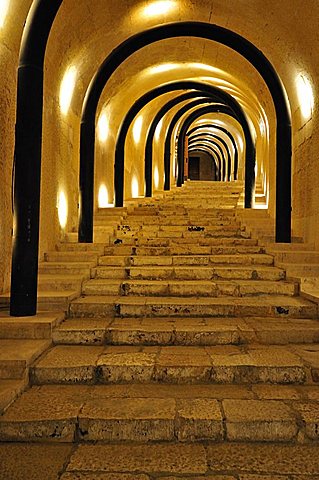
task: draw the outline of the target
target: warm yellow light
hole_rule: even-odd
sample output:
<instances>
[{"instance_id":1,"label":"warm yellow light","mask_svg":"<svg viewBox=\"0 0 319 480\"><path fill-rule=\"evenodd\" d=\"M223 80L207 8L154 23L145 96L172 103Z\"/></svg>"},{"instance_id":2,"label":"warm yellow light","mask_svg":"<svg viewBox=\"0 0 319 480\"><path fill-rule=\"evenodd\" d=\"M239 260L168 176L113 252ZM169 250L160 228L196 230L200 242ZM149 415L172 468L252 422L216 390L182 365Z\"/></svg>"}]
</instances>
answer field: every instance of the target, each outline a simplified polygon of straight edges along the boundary
<instances>
[{"instance_id":1,"label":"warm yellow light","mask_svg":"<svg viewBox=\"0 0 319 480\"><path fill-rule=\"evenodd\" d=\"M63 114L66 115L68 112L71 102L73 94L76 78L77 71L76 67L72 66L67 69L61 83L60 92L60 107Z\"/></svg>"},{"instance_id":2,"label":"warm yellow light","mask_svg":"<svg viewBox=\"0 0 319 480\"><path fill-rule=\"evenodd\" d=\"M179 65L174 63L162 63L149 68L149 70L148 70L150 74L154 74L166 72L178 68Z\"/></svg>"},{"instance_id":3,"label":"warm yellow light","mask_svg":"<svg viewBox=\"0 0 319 480\"><path fill-rule=\"evenodd\" d=\"M66 227L68 216L68 204L66 196L63 190L61 190L58 194L57 205L59 222L62 229Z\"/></svg>"},{"instance_id":4,"label":"warm yellow light","mask_svg":"<svg viewBox=\"0 0 319 480\"><path fill-rule=\"evenodd\" d=\"M109 207L108 196L108 192L107 188L105 184L101 184L99 188L98 199L98 207L101 208L105 208Z\"/></svg>"},{"instance_id":5,"label":"warm yellow light","mask_svg":"<svg viewBox=\"0 0 319 480\"><path fill-rule=\"evenodd\" d=\"M148 17L152 17L160 15L163 15L173 10L177 7L177 2L174 0L162 0L158 1L154 1L152 2L147 6L143 9L143 15Z\"/></svg>"},{"instance_id":6,"label":"warm yellow light","mask_svg":"<svg viewBox=\"0 0 319 480\"><path fill-rule=\"evenodd\" d=\"M158 141L160 137L161 130L163 125L163 119L161 119L157 125L154 136L156 141Z\"/></svg>"},{"instance_id":7,"label":"warm yellow light","mask_svg":"<svg viewBox=\"0 0 319 480\"><path fill-rule=\"evenodd\" d=\"M131 186L131 190L132 198L138 198L139 196L139 183L137 178L135 174L132 179Z\"/></svg>"},{"instance_id":8,"label":"warm yellow light","mask_svg":"<svg viewBox=\"0 0 319 480\"><path fill-rule=\"evenodd\" d=\"M143 117L140 115L135 121L133 127L133 138L135 143L138 144L140 140L141 136L142 127L143 123Z\"/></svg>"},{"instance_id":9,"label":"warm yellow light","mask_svg":"<svg viewBox=\"0 0 319 480\"><path fill-rule=\"evenodd\" d=\"M154 171L154 183L155 189L158 189L159 185L159 171L157 166L155 166Z\"/></svg>"},{"instance_id":10,"label":"warm yellow light","mask_svg":"<svg viewBox=\"0 0 319 480\"><path fill-rule=\"evenodd\" d=\"M296 83L301 112L304 119L309 119L312 115L314 104L314 96L312 86L308 78L304 75L300 74L297 78Z\"/></svg>"},{"instance_id":11,"label":"warm yellow light","mask_svg":"<svg viewBox=\"0 0 319 480\"><path fill-rule=\"evenodd\" d=\"M239 135L238 138L238 143L241 151L243 151L243 141L241 137Z\"/></svg>"},{"instance_id":12,"label":"warm yellow light","mask_svg":"<svg viewBox=\"0 0 319 480\"><path fill-rule=\"evenodd\" d=\"M259 121L259 126L261 135L263 135L264 137L265 133L265 124L263 119L261 118Z\"/></svg>"},{"instance_id":13,"label":"warm yellow light","mask_svg":"<svg viewBox=\"0 0 319 480\"><path fill-rule=\"evenodd\" d=\"M105 112L103 112L100 116L98 122L98 135L100 142L104 142L107 140L109 131L109 126L107 117Z\"/></svg>"},{"instance_id":14,"label":"warm yellow light","mask_svg":"<svg viewBox=\"0 0 319 480\"><path fill-rule=\"evenodd\" d=\"M9 7L9 0L0 0L0 29L3 28L8 11Z\"/></svg>"},{"instance_id":15,"label":"warm yellow light","mask_svg":"<svg viewBox=\"0 0 319 480\"><path fill-rule=\"evenodd\" d=\"M214 73L218 73L219 74L224 72L220 69L207 64L196 62L189 62L191 63L187 63L187 67L197 69L209 71Z\"/></svg>"}]
</instances>

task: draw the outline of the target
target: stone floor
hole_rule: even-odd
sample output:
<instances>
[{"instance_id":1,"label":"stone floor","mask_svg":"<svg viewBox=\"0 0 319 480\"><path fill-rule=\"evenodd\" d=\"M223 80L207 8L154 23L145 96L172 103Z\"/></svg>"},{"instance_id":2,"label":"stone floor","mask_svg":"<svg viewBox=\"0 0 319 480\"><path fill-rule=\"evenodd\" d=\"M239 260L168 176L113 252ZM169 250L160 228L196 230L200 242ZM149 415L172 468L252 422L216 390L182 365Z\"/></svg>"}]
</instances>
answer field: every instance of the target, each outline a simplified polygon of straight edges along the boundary
<instances>
[{"instance_id":1,"label":"stone floor","mask_svg":"<svg viewBox=\"0 0 319 480\"><path fill-rule=\"evenodd\" d=\"M201 479L214 480L319 480L319 461L317 445L292 445L237 443L228 444L220 443L183 444L179 443L129 444L98 444L81 445L32 443L34 444L2 443L0 447L0 480L144 480L163 479L167 480L182 479L196 480Z\"/></svg>"},{"instance_id":2,"label":"stone floor","mask_svg":"<svg viewBox=\"0 0 319 480\"><path fill-rule=\"evenodd\" d=\"M274 256L247 233L235 211L242 186L237 184L218 185L195 182L177 192L170 192L166 198L133 202L127 209L101 211L96 219L96 244L80 245L71 241L58 245L56 251L47 253L40 269L40 306L59 311L42 313L30 318L12 319L4 312L0 317L0 479L125 480L185 479L250 480L292 480L319 479L319 337L318 304L299 296L299 282L286 278L285 269L274 265Z\"/></svg>"}]
</instances>

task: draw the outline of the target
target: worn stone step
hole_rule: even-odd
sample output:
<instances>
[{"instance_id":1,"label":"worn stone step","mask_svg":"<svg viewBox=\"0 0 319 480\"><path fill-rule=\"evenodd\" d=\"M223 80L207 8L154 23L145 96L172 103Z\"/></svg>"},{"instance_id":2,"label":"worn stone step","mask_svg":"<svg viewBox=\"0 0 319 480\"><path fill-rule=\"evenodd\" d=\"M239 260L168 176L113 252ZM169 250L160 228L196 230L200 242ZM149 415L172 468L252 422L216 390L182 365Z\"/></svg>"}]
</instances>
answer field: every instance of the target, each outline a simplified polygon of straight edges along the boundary
<instances>
[{"instance_id":1,"label":"worn stone step","mask_svg":"<svg viewBox=\"0 0 319 480\"><path fill-rule=\"evenodd\" d=\"M318 277L319 275L319 263L312 263L314 264L306 263L295 263L291 264L287 262L278 262L277 260L276 264L281 267L286 269L287 273L287 276L292 277L314 277L312 276Z\"/></svg>"},{"instance_id":2,"label":"worn stone step","mask_svg":"<svg viewBox=\"0 0 319 480\"><path fill-rule=\"evenodd\" d=\"M38 312L35 316L21 317L13 317L5 312L0 312L0 339L51 339L53 330L64 320L65 316L63 312Z\"/></svg>"},{"instance_id":3,"label":"worn stone step","mask_svg":"<svg viewBox=\"0 0 319 480\"><path fill-rule=\"evenodd\" d=\"M0 414L1 416L4 412L22 392L26 389L28 382L26 378L22 379L14 379L0 380Z\"/></svg>"},{"instance_id":4,"label":"worn stone step","mask_svg":"<svg viewBox=\"0 0 319 480\"><path fill-rule=\"evenodd\" d=\"M83 275L84 278L90 276L90 272L91 268L95 266L95 262L64 262L39 262L39 274L60 274L64 273L72 275Z\"/></svg>"},{"instance_id":5,"label":"worn stone step","mask_svg":"<svg viewBox=\"0 0 319 480\"><path fill-rule=\"evenodd\" d=\"M259 345L253 345L246 346L227 345L205 346L86 346L58 345L45 352L39 360L30 368L31 382L35 384L70 384L81 383L85 384L106 383L151 383L196 384L205 383L228 384L256 384L260 383L283 384L298 384L311 383L316 380L317 360L313 365L306 355L302 359L302 349L310 346L295 346L297 353L281 346Z\"/></svg>"},{"instance_id":6,"label":"worn stone step","mask_svg":"<svg viewBox=\"0 0 319 480\"><path fill-rule=\"evenodd\" d=\"M47 262L55 262L53 263L60 262L88 262L91 264L96 264L99 256L97 252L87 251L84 252L80 251L50 251L44 254L44 260Z\"/></svg>"},{"instance_id":7,"label":"worn stone step","mask_svg":"<svg viewBox=\"0 0 319 480\"><path fill-rule=\"evenodd\" d=\"M186 345L192 346L201 345L219 345L257 343L273 345L278 345L319 342L319 320L264 317L252 317L242 318L189 318L181 317L143 318L69 318L54 329L52 337L55 344L92 345L102 345L106 344L123 345Z\"/></svg>"},{"instance_id":8,"label":"worn stone step","mask_svg":"<svg viewBox=\"0 0 319 480\"><path fill-rule=\"evenodd\" d=\"M57 251L64 252L96 252L97 255L103 253L104 249L105 243L70 243L64 242L56 245L56 247Z\"/></svg>"},{"instance_id":9,"label":"worn stone step","mask_svg":"<svg viewBox=\"0 0 319 480\"><path fill-rule=\"evenodd\" d=\"M0 419L0 441L20 442L35 441L73 442L75 438L80 442L99 441L103 442L126 441L134 442L167 441L176 442L205 441L289 442L293 444L306 441L311 442L319 439L315 429L317 402L309 402L308 412L302 399L295 399L288 401L258 398L256 394L252 399L248 391L242 391L242 397L237 394L232 398L230 389L226 394L214 386L201 386L199 399L189 386L172 386L168 389L145 385L132 385L130 390L124 394L123 388L102 385L93 387L89 390L82 386L56 386L33 387L22 395L6 412ZM198 455L191 455L192 449L183 451L183 463L180 464L187 472L203 473L207 467L203 467L207 458L204 453L200 469L198 463ZM92 451L90 455L78 455L78 464L73 456L73 463L78 471L91 465ZM146 460L150 462L150 455L140 449L139 454L143 459L143 466L135 464L134 470L143 471ZM100 444L99 465L111 454L103 449L104 445ZM125 455L130 458L130 469L132 469L132 457L137 447L131 444ZM158 457L164 446L167 455L167 443L156 445ZM176 451L174 455L174 466L179 465L179 458ZM209 457L211 462L216 462L216 454ZM162 459L160 472L166 471ZM118 457L113 450L112 461ZM122 460L120 469L126 471ZM189 462L189 467L185 469L185 462ZM295 460L291 459L286 463L290 464ZM124 447L116 446L117 451ZM67 471L72 471L72 465Z\"/></svg>"},{"instance_id":10,"label":"worn stone step","mask_svg":"<svg viewBox=\"0 0 319 480\"><path fill-rule=\"evenodd\" d=\"M145 255L121 256L103 256L99 258L99 266L107 266L111 265L120 266L147 266L188 265L201 265L230 264L234 265L238 264L253 265L273 265L273 258L271 255L261 254L247 254L225 255L219 254L221 255L177 255L173 256L167 255L159 256L155 255L149 256Z\"/></svg>"},{"instance_id":11,"label":"worn stone step","mask_svg":"<svg viewBox=\"0 0 319 480\"><path fill-rule=\"evenodd\" d=\"M173 230L159 230L157 231L151 227L139 230L133 230L124 228L121 230L117 230L114 235L110 237L110 241L114 238L121 239L131 237L147 237L148 239L165 238L169 239L172 238L182 238L197 237L210 238L220 237L249 238L249 234L239 227L230 226L229 228L223 227L189 227L184 230L176 229L178 227L171 227Z\"/></svg>"},{"instance_id":12,"label":"worn stone step","mask_svg":"<svg viewBox=\"0 0 319 480\"><path fill-rule=\"evenodd\" d=\"M196 226L198 222L198 217L192 216L173 216L170 218L167 217L163 218L159 215L149 216L140 215L140 216L129 217L124 221L121 222L122 225L128 225L132 227L141 226L141 225L148 226L156 225L175 226ZM201 218L200 224L204 226L239 225L240 223L233 219L222 219L221 217L215 216L216 217Z\"/></svg>"},{"instance_id":13,"label":"worn stone step","mask_svg":"<svg viewBox=\"0 0 319 480\"><path fill-rule=\"evenodd\" d=\"M27 373L27 369L33 361L41 355L45 351L46 351L51 344L51 339L0 339L0 379L24 379Z\"/></svg>"},{"instance_id":14,"label":"worn stone step","mask_svg":"<svg viewBox=\"0 0 319 480\"><path fill-rule=\"evenodd\" d=\"M265 253L264 248L265 247L257 246L203 246L191 245L159 247L139 247L119 244L117 245L105 247L104 252L105 256L129 256L133 255L140 256L149 256L156 255L154 256L173 255L225 255L248 254L256 254Z\"/></svg>"},{"instance_id":15,"label":"worn stone step","mask_svg":"<svg viewBox=\"0 0 319 480\"><path fill-rule=\"evenodd\" d=\"M168 297L157 297L93 296L82 297L71 302L70 309L70 317L103 317L111 315L126 317L165 317L169 316L200 317L204 316L211 317L272 316L279 318L317 318L318 312L318 305L298 297L261 295L256 297L238 297L235 302L233 297L208 298L188 297L184 298Z\"/></svg>"},{"instance_id":16,"label":"worn stone step","mask_svg":"<svg viewBox=\"0 0 319 480\"><path fill-rule=\"evenodd\" d=\"M75 290L61 290L63 291L55 290L47 291L43 290L39 290L37 296L37 310L50 312L51 311L60 311L67 312L71 301L80 296L81 292L80 286ZM10 293L0 294L0 305L9 305L10 299Z\"/></svg>"},{"instance_id":17,"label":"worn stone step","mask_svg":"<svg viewBox=\"0 0 319 480\"><path fill-rule=\"evenodd\" d=\"M274 252L273 254L276 262L288 263L307 264L315 264L319 265L319 251L307 251L299 250L297 251L286 251Z\"/></svg>"},{"instance_id":18,"label":"worn stone step","mask_svg":"<svg viewBox=\"0 0 319 480\"><path fill-rule=\"evenodd\" d=\"M192 245L203 246L255 246L259 243L257 239L238 237L227 237L223 236L219 237L200 237L196 236L183 238L179 237L173 238L150 238L146 236L142 237L124 237L122 238L111 237L109 240L109 246L119 245L144 246L188 246Z\"/></svg>"},{"instance_id":19,"label":"worn stone step","mask_svg":"<svg viewBox=\"0 0 319 480\"><path fill-rule=\"evenodd\" d=\"M52 274L39 274L38 279L38 292L49 291L59 291L64 290L81 291L81 288L83 279L87 278L87 275L84 276L80 275L53 274Z\"/></svg>"},{"instance_id":20,"label":"worn stone step","mask_svg":"<svg viewBox=\"0 0 319 480\"><path fill-rule=\"evenodd\" d=\"M177 266L173 265L161 266L136 266L120 267L100 266L92 270L92 278L146 279L153 280L159 279L190 280L216 280L220 279L267 280L277 281L285 279L285 271L276 267L261 265L232 265L230 264L226 266L222 265L206 266L192 266L192 268L185 266Z\"/></svg>"},{"instance_id":21,"label":"worn stone step","mask_svg":"<svg viewBox=\"0 0 319 480\"><path fill-rule=\"evenodd\" d=\"M257 280L225 281L204 281L200 280L196 281L188 280L171 281L159 280L155 281L135 280L129 280L123 281L119 280L98 279L85 282L82 289L83 295L122 295L129 296L133 295L160 296L185 296L183 297L196 296L221 297L225 295L230 296L238 297L262 295L286 295L293 296L298 294L299 284L292 282L278 282Z\"/></svg>"}]
</instances>

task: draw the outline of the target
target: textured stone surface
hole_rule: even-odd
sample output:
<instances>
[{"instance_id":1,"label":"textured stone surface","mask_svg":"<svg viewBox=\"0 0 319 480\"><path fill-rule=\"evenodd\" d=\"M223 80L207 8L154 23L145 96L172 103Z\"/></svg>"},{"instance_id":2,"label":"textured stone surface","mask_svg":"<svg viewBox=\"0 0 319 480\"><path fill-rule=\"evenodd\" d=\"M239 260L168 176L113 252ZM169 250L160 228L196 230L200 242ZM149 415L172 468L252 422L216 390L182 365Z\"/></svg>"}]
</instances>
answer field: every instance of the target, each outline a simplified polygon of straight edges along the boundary
<instances>
[{"instance_id":1,"label":"textured stone surface","mask_svg":"<svg viewBox=\"0 0 319 480\"><path fill-rule=\"evenodd\" d=\"M145 441L152 440L174 440L175 399L150 399L146 398L122 399L117 398L113 399L93 399L86 403L79 416L79 428L80 434L86 441L97 440L108 440L112 441L121 440Z\"/></svg>"},{"instance_id":2,"label":"textured stone surface","mask_svg":"<svg viewBox=\"0 0 319 480\"><path fill-rule=\"evenodd\" d=\"M72 456L69 464L67 468L67 472L80 471L85 472L95 470L102 472L120 472L124 473L129 472L133 473L138 472L142 472L156 474L156 473L197 474L203 474L207 471L206 455L204 447L200 445L167 444L133 445L121 445L120 449L118 445L92 445L80 446Z\"/></svg>"},{"instance_id":3,"label":"textured stone surface","mask_svg":"<svg viewBox=\"0 0 319 480\"><path fill-rule=\"evenodd\" d=\"M296 435L298 430L295 417L293 411L282 402L278 401L269 401L263 400L259 401L253 400L223 400L223 408L225 413L226 421L227 438L232 441L236 441L240 440L247 441L288 441L293 439Z\"/></svg>"},{"instance_id":4,"label":"textured stone surface","mask_svg":"<svg viewBox=\"0 0 319 480\"><path fill-rule=\"evenodd\" d=\"M239 474L253 473L267 475L272 479L272 475L319 475L319 461L317 453L318 445L297 445L263 444L235 443L233 444L223 444L209 445L207 449L207 458L209 467L212 471L235 472Z\"/></svg>"},{"instance_id":5,"label":"textured stone surface","mask_svg":"<svg viewBox=\"0 0 319 480\"><path fill-rule=\"evenodd\" d=\"M64 467L67 462L72 451L72 445L66 445L24 444L12 443L0 443L0 480L24 480L28 479L37 480L57 480Z\"/></svg>"}]
</instances>

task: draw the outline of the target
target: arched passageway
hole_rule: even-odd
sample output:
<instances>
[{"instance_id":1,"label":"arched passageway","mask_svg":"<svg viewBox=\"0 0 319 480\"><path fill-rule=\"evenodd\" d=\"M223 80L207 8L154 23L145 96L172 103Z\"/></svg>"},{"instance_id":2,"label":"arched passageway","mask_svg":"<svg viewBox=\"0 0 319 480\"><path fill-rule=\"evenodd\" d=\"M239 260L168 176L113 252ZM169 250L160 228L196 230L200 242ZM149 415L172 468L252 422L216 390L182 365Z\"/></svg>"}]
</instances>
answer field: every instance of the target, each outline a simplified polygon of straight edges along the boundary
<instances>
[{"instance_id":1,"label":"arched passageway","mask_svg":"<svg viewBox=\"0 0 319 480\"><path fill-rule=\"evenodd\" d=\"M239 159L238 148L236 142L232 134L225 128L219 125L213 124L202 124L198 126L191 129L188 133L189 137L190 137L196 132L205 129L213 129L218 130L225 133L229 138L233 146L234 152L234 180L237 180L238 172L238 157Z\"/></svg>"},{"instance_id":2,"label":"arched passageway","mask_svg":"<svg viewBox=\"0 0 319 480\"><path fill-rule=\"evenodd\" d=\"M222 144L225 150L226 150L227 158L227 180L230 181L231 179L232 165L231 158L231 154L228 146L226 141L221 138L220 136L208 133L203 133L205 134L199 134L191 136L188 135L188 144L189 146L194 142L200 138L210 140L216 140L221 144ZM234 170L234 161L233 163L233 172ZM216 142L212 141L213 145Z\"/></svg>"},{"instance_id":3,"label":"arched passageway","mask_svg":"<svg viewBox=\"0 0 319 480\"><path fill-rule=\"evenodd\" d=\"M52 23L62 1L50 6L50 2L37 0L33 5L33 9L27 23L23 43L23 50L28 53L24 59L30 54L30 63L21 78L18 89L21 95L32 97L35 121L25 125L23 134L19 127L26 110L25 104L17 103L16 168L15 193L15 237L12 268L12 293L16 298L15 305L27 303L22 309L31 312L35 312L36 276L36 266L38 247L39 189L29 188L26 181L23 187L19 180L22 163L27 164L26 157L30 159L29 172L40 178L41 137L43 61L46 43ZM252 44L239 35L219 26L197 22L181 22L150 29L149 31L138 34L118 47L103 66L109 68L108 73L132 53L147 44L166 38L191 35L220 42L233 48L250 61L262 75L269 88L273 98L277 115L277 213L276 217L277 227L277 241L283 241L283 236L287 240L288 231L290 239L290 192L291 140L290 113L286 95L279 77L265 56ZM81 155L92 153L94 158L95 108L94 112L93 127L86 125L91 141L89 145L81 145ZM27 215L18 199L25 193L25 198L31 198ZM34 259L26 264L19 253L29 248L29 258ZM30 83L37 84L39 88L33 89L34 96L30 95ZM19 307L17 305L15 312L12 306L12 314L18 314ZM35 40L39 53L35 54ZM34 66L40 71L34 75ZM91 98L98 99L95 91ZM28 145L33 143L32 154ZM21 276L22 269L25 273L25 280ZM29 281L27 286L25 281L27 277ZM22 218L28 218L24 223Z\"/></svg>"}]
</instances>

